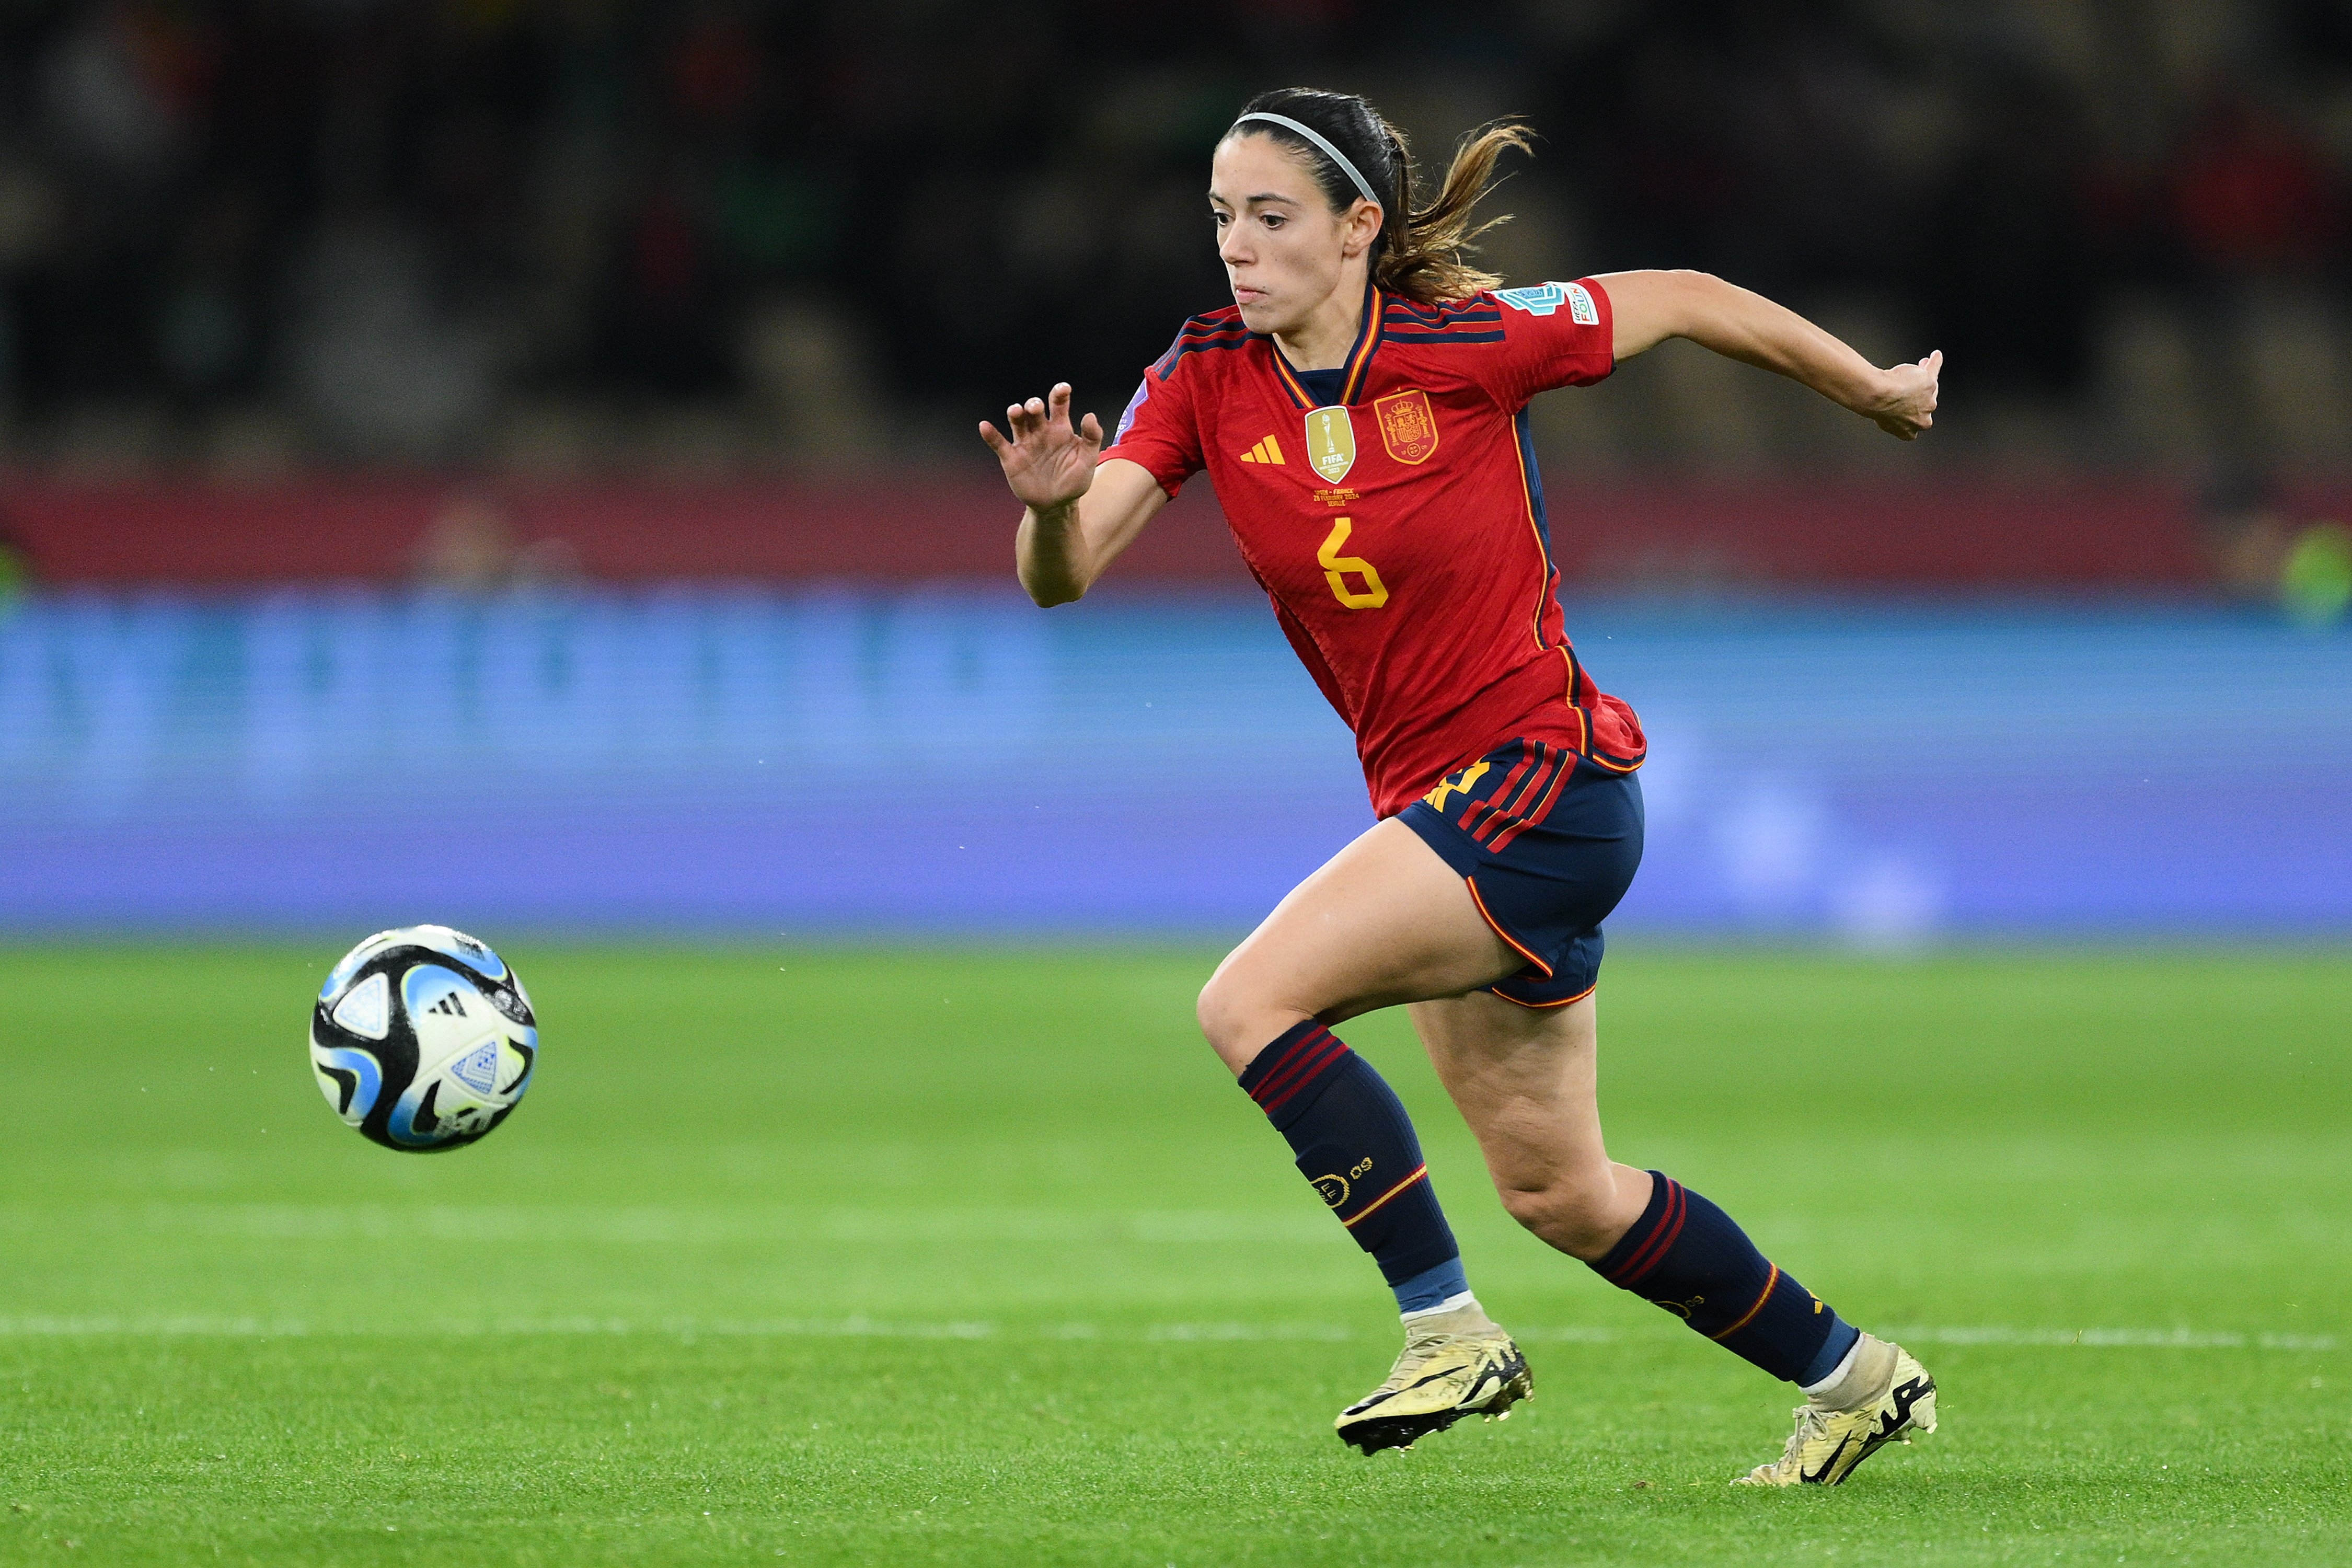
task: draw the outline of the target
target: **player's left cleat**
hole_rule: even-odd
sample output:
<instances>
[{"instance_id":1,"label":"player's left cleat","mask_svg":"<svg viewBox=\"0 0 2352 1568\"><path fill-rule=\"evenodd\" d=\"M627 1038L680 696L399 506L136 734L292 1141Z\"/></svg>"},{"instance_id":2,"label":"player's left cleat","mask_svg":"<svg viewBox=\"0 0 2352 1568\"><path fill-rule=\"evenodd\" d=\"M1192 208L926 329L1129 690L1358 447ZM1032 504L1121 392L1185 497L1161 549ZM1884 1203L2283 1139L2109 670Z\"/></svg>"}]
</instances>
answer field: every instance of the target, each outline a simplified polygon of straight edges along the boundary
<instances>
[{"instance_id":1,"label":"player's left cleat","mask_svg":"<svg viewBox=\"0 0 2352 1568\"><path fill-rule=\"evenodd\" d=\"M1468 1415L1507 1419L1511 1405L1532 1394L1532 1379L1525 1360L1507 1332L1491 1321L1474 1301L1454 1311L1422 1319L1409 1325L1406 1345L1384 1384L1344 1410L1334 1423L1339 1438L1368 1456L1385 1448L1410 1448L1421 1436L1445 1429Z\"/></svg>"},{"instance_id":2,"label":"player's left cleat","mask_svg":"<svg viewBox=\"0 0 2352 1568\"><path fill-rule=\"evenodd\" d=\"M1859 1385L1850 1394L1843 1388L1828 1392L1843 1396L1834 1406L1818 1396L1795 1409L1796 1428L1780 1458L1734 1479L1733 1485L1782 1486L1842 1483L1864 1458L1888 1442L1910 1443L1915 1433L1923 1436L1937 1430L1937 1389L1933 1379L1917 1361L1900 1347L1864 1334L1852 1379Z\"/></svg>"}]
</instances>

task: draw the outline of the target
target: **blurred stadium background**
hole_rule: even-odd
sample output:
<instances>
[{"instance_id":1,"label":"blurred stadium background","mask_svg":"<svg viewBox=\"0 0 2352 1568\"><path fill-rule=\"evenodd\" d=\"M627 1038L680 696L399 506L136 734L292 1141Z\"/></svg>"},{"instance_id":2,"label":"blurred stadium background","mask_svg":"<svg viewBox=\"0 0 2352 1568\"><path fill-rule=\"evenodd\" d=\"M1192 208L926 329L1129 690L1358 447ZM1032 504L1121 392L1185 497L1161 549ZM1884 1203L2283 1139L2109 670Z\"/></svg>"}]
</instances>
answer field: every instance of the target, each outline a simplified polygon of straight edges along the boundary
<instances>
[{"instance_id":1,"label":"blurred stadium background","mask_svg":"<svg viewBox=\"0 0 2352 1568\"><path fill-rule=\"evenodd\" d=\"M1108 416L1183 316L1223 298L1199 199L1204 152L1247 92L1286 80L1366 90L1434 157L1475 121L1524 112L1546 140L1505 188L1490 263L1519 282L1643 266L1701 266L1790 300L1884 361L1947 350L1946 409L1928 441L1903 447L1796 389L1677 344L1537 409L1572 627L1595 673L1650 721L1653 848L1623 928L1815 936L1902 947L1969 932L2249 935L2352 928L2352 11L2346 0L1591 0L1429 7L1328 0L1190 6L866 5L5 0L0 43L0 925L13 931L350 929L436 918L486 931L661 929L743 934L1237 929L1369 819L1349 744L1252 595L1202 482L1086 605L1042 615L1010 583L1010 507L972 422L1059 377Z\"/></svg>"}]
</instances>

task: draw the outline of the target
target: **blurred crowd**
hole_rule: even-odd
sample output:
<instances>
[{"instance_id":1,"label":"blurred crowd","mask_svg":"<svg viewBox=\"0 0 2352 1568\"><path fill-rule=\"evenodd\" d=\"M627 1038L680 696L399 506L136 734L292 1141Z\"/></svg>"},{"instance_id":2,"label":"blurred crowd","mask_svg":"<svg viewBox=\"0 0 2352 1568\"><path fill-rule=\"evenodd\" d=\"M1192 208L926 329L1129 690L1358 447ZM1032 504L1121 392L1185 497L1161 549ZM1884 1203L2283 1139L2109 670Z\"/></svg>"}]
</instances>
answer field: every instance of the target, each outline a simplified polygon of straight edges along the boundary
<instances>
[{"instance_id":1,"label":"blurred crowd","mask_svg":"<svg viewBox=\"0 0 2352 1568\"><path fill-rule=\"evenodd\" d=\"M1640 266L1700 266L1790 300L1884 357L1948 352L1949 454L2021 464L2189 464L2258 489L2270 470L2352 458L2352 0L1249 0L1241 4L646 4L639 0L0 0L0 447L15 464L88 468L189 461L235 470L342 460L572 470L615 463L709 468L922 461L968 444L975 417L1061 377L1108 416L1185 314L1223 300L1201 195L1206 149L1253 89L1294 82L1368 91L1441 163L1454 135L1492 115L1526 114L1544 138L1496 202L1518 215L1488 258L1518 281ZM1549 433L1594 465L1835 459L1848 436L1757 384L1665 355L1612 405L1563 414Z\"/></svg>"}]
</instances>

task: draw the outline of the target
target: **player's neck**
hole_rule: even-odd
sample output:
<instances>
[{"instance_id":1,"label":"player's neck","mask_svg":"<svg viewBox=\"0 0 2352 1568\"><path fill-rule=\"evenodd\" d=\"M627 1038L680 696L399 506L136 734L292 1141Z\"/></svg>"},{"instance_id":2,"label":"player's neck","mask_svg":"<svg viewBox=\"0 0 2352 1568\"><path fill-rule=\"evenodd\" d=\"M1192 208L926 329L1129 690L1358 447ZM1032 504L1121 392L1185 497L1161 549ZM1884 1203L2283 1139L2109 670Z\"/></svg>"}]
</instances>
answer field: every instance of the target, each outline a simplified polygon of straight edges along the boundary
<instances>
[{"instance_id":1,"label":"player's neck","mask_svg":"<svg viewBox=\"0 0 2352 1568\"><path fill-rule=\"evenodd\" d=\"M1330 295L1290 330L1275 333L1276 343L1294 370L1309 372L1344 368L1361 325L1367 279L1353 268Z\"/></svg>"}]
</instances>

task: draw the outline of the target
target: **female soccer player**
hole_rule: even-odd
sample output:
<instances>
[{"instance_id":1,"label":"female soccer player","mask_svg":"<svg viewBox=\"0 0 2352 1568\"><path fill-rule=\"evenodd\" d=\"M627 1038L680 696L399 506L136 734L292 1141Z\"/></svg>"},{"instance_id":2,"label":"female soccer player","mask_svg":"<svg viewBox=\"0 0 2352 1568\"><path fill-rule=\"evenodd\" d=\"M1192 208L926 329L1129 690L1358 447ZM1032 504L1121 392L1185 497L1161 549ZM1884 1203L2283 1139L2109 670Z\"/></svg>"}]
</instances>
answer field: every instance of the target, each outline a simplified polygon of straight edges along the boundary
<instances>
[{"instance_id":1,"label":"female soccer player","mask_svg":"<svg viewBox=\"0 0 2352 1568\"><path fill-rule=\"evenodd\" d=\"M1524 1357L1476 1301L1401 1101L1328 1026L1402 1003L1482 1150L1505 1208L1537 1236L1805 1394L1783 1456L1738 1479L1751 1484L1837 1483L1882 1443L1935 1428L1935 1384L1911 1355L1852 1326L1762 1255L1723 1210L1663 1174L1611 1162L1596 1110L1594 990L1606 918L1626 890L1642 852L1643 734L1632 709L1598 690L1566 639L1526 410L1537 392L1601 381L1617 363L1675 336L1797 380L1906 440L1930 426L1941 354L1884 371L1790 310L1700 272L1636 271L1510 289L1460 260L1497 154L1528 136L1505 124L1465 139L1434 199L1419 207L1405 139L1360 97L1290 89L1253 99L1213 152L1209 202L1234 303L1191 319L1141 382L1107 451L1093 415L1073 427L1068 384L1007 408L1007 430L979 426L1025 511L1016 536L1019 577L1040 606L1079 599L1191 474L1207 469L1242 552L1298 655L1356 736L1378 822L1292 891L1212 975L1198 1002L1205 1037L1293 1148L1298 1168L1381 1269L1402 1314L1407 1343L1386 1383L1337 1417L1339 1436L1370 1455L1476 1415L1497 1417L1532 1389Z\"/></svg>"}]
</instances>

